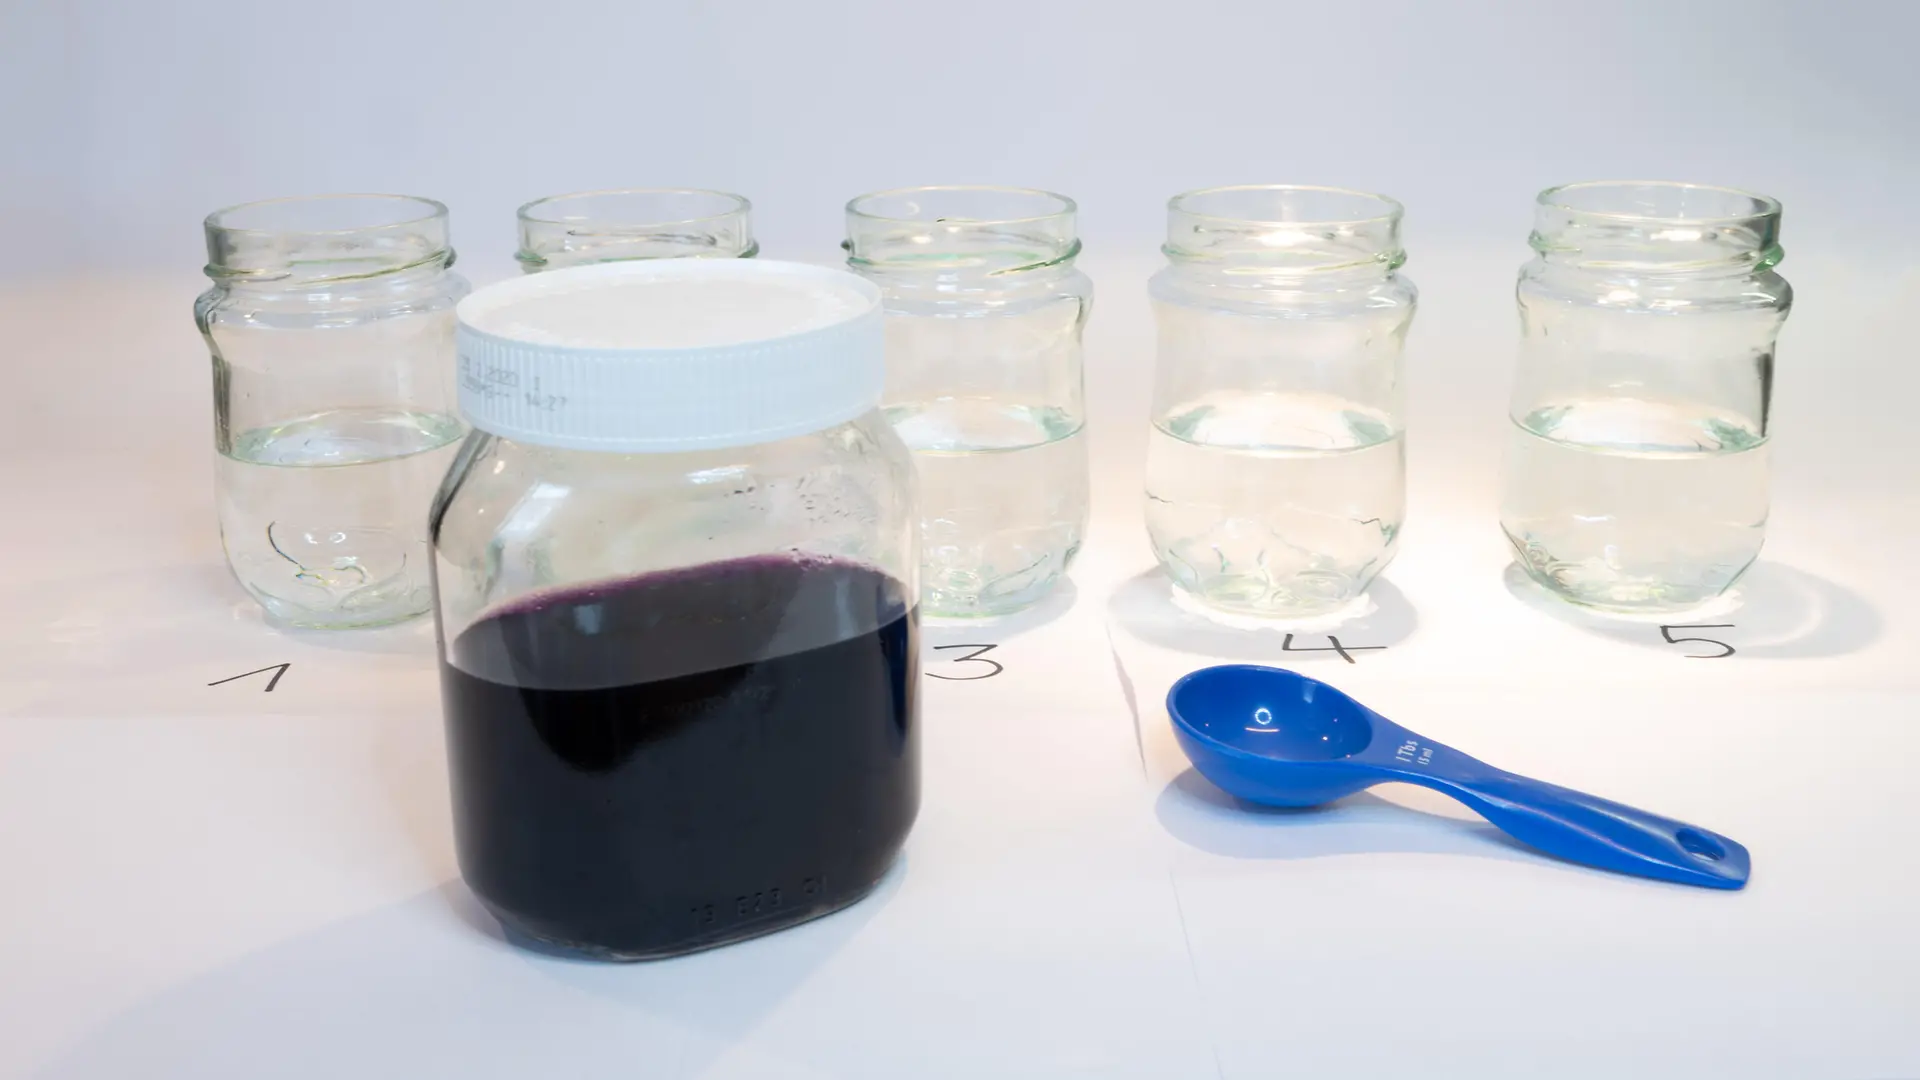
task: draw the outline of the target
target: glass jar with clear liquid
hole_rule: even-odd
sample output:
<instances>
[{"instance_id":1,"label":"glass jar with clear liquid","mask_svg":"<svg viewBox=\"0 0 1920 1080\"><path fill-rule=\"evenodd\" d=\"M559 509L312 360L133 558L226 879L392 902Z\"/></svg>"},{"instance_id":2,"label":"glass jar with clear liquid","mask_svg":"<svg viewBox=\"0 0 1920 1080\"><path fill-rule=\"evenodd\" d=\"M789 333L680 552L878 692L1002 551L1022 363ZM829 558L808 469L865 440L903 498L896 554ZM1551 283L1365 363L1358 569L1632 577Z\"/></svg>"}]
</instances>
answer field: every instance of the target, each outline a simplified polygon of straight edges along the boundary
<instances>
[{"instance_id":1,"label":"glass jar with clear liquid","mask_svg":"<svg viewBox=\"0 0 1920 1080\"><path fill-rule=\"evenodd\" d=\"M516 257L526 273L606 262L697 257L712 258L751 258L759 252L751 227L751 203L742 196L712 190L665 188L633 188L576 193L546 197L523 205L518 212L519 248Z\"/></svg>"},{"instance_id":2,"label":"glass jar with clear liquid","mask_svg":"<svg viewBox=\"0 0 1920 1080\"><path fill-rule=\"evenodd\" d=\"M428 199L381 195L342 195L255 202L218 211L205 220L211 287L196 303L196 321L210 349L213 369L218 512L224 549L235 576L275 622L300 626L338 628L383 625L426 613L431 605L426 511L467 429L454 408L454 308L469 286L453 272L446 207Z\"/></svg>"},{"instance_id":3,"label":"glass jar with clear liquid","mask_svg":"<svg viewBox=\"0 0 1920 1080\"><path fill-rule=\"evenodd\" d=\"M1088 461L1084 435L1082 334L1092 301L1091 281L1074 266L1080 250L1072 199L1039 190L984 187L928 187L875 193L854 199L847 207L849 266L881 287L885 299L887 347L886 414L915 457L921 481L921 600L927 614L955 617L1000 615L1031 606L1053 591L1081 546L1089 511Z\"/></svg>"},{"instance_id":4,"label":"glass jar with clear liquid","mask_svg":"<svg viewBox=\"0 0 1920 1080\"><path fill-rule=\"evenodd\" d=\"M1791 306L1792 289L1772 268L1780 261L1778 202L1750 193L1682 183L1596 181L1551 189L1538 196L1531 243L1539 256L1521 270L1517 295L1522 327L1520 358L1510 408L1512 422L1501 521L1522 569L1551 592L1582 605L1624 612L1681 612L1714 601L1737 581L1761 550L1768 514L1768 429L1775 340Z\"/></svg>"},{"instance_id":5,"label":"glass jar with clear liquid","mask_svg":"<svg viewBox=\"0 0 1920 1080\"><path fill-rule=\"evenodd\" d=\"M1330 615L1355 604L1395 554L1405 512L1402 346L1418 300L1414 285L1396 272L1406 259L1398 236L1402 207L1384 196L1330 188L1270 185L1207 189L1177 196L1169 202L1168 265L1150 283L1159 337L1145 500L1146 525L1158 561L1178 589L1205 608L1256 618L1295 619Z\"/></svg>"}]
</instances>

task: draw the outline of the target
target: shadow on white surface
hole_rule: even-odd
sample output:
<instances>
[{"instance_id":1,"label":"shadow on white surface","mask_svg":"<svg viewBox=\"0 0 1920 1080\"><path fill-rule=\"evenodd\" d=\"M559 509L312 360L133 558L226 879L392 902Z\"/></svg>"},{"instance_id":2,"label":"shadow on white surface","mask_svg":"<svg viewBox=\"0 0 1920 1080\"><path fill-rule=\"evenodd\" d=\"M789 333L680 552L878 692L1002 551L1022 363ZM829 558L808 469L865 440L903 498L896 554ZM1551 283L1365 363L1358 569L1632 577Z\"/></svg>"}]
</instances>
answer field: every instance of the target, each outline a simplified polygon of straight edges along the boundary
<instances>
[{"instance_id":1,"label":"shadow on white surface","mask_svg":"<svg viewBox=\"0 0 1920 1080\"><path fill-rule=\"evenodd\" d=\"M546 956L507 945L499 926L457 879L399 903L344 920L176 985L87 1034L36 1075L46 1080L140 1077L150 1080L367 1077L706 1076L718 1058L736 1054L755 1026L842 948L896 893L905 868L897 863L873 894L842 912L763 938L683 958L639 964L611 964ZM762 1058L763 1076L794 1077L833 1075L815 1065Z\"/></svg>"},{"instance_id":2,"label":"shadow on white surface","mask_svg":"<svg viewBox=\"0 0 1920 1080\"><path fill-rule=\"evenodd\" d=\"M0 590L0 609L8 613L0 635L13 663L99 662L105 660L164 660L204 652L204 640L253 642L273 638L335 650L367 654L433 656L432 618L425 616L385 627L356 630L316 630L279 625L269 620L258 604L241 590L221 563L196 564L98 573L76 578L42 579Z\"/></svg>"},{"instance_id":3,"label":"shadow on white surface","mask_svg":"<svg viewBox=\"0 0 1920 1080\"><path fill-rule=\"evenodd\" d=\"M555 958L511 947L458 881L332 923L171 984L70 1040L26 1074L47 1080L135 1077L148 1080L339 1080L365 1078L645 1077L649 1080L1063 1080L1199 1080L1217 1075L1193 1026L1171 897L1130 877L1091 881L1072 871L986 879L897 864L873 895L842 912L755 940L672 960L620 965Z\"/></svg>"},{"instance_id":4,"label":"shadow on white surface","mask_svg":"<svg viewBox=\"0 0 1920 1080\"><path fill-rule=\"evenodd\" d=\"M1386 579L1377 579L1368 591L1369 609L1335 624L1319 623L1255 628L1227 625L1188 610L1174 602L1173 586L1158 568L1138 574L1122 583L1108 599L1108 616L1132 636L1149 644L1209 658L1216 662L1239 661L1291 666L1316 662L1343 662L1339 653L1329 646L1328 636L1338 637L1343 648L1358 649L1390 646L1406 640L1416 630L1417 614L1402 592ZM1286 644L1289 632L1295 637L1291 647Z\"/></svg>"},{"instance_id":5,"label":"shadow on white surface","mask_svg":"<svg viewBox=\"0 0 1920 1080\"><path fill-rule=\"evenodd\" d=\"M1267 807L1239 800L1216 787L1191 768L1167 784L1156 801L1155 814L1169 835L1194 849L1229 858L1253 860L1286 860L1333 856L1392 853L1423 853L1558 862L1523 845L1463 809L1439 814L1404 805L1370 792L1362 792L1322 806L1303 808Z\"/></svg>"},{"instance_id":6,"label":"shadow on white surface","mask_svg":"<svg viewBox=\"0 0 1920 1080\"><path fill-rule=\"evenodd\" d=\"M430 705L438 698L432 621L424 618L381 629L332 631L281 629L268 623L258 605L238 589L221 563L202 562L0 585L0 685L0 714L142 718L239 713L272 715L409 710ZM289 663L290 667L271 692L265 689L272 674L245 675Z\"/></svg>"},{"instance_id":7,"label":"shadow on white surface","mask_svg":"<svg viewBox=\"0 0 1920 1080\"><path fill-rule=\"evenodd\" d=\"M1824 577L1764 559L1754 565L1724 600L1697 613L1656 616L1617 616L1566 602L1532 579L1517 563L1509 563L1502 577L1509 593L1533 610L1588 633L1648 649L1671 652L1674 647L1649 629L1663 623L1669 626L1726 624L1725 642L1741 656L1754 658L1799 659L1842 656L1868 648L1882 635L1883 619L1867 599ZM1707 643L1708 654L1719 652ZM1712 637L1711 629L1697 632Z\"/></svg>"},{"instance_id":8,"label":"shadow on white surface","mask_svg":"<svg viewBox=\"0 0 1920 1080\"><path fill-rule=\"evenodd\" d=\"M0 631L11 661L57 659L70 652L96 653L99 649L134 642L144 631L206 626L227 622L236 600L245 599L220 563L189 563L116 570L108 568L78 576L39 576L14 582L0 589L0 608L8 614ZM161 647L184 647L186 643L175 639L156 642Z\"/></svg>"},{"instance_id":9,"label":"shadow on white surface","mask_svg":"<svg viewBox=\"0 0 1920 1080\"><path fill-rule=\"evenodd\" d=\"M89 627L99 634L123 638L185 626L198 628L230 625L248 633L282 633L305 642L364 652L416 651L414 641L423 625L431 639L431 619L423 617L386 627L355 631L310 630L276 623L240 587L222 562L196 562L121 570L107 568L80 576L37 578L0 591L0 604L10 615L9 623L20 629L49 629L68 628Z\"/></svg>"},{"instance_id":10,"label":"shadow on white surface","mask_svg":"<svg viewBox=\"0 0 1920 1080\"><path fill-rule=\"evenodd\" d=\"M1072 579L1063 578L1047 596L1029 608L1002 616L972 618L929 617L923 620L922 631L928 645L934 646L978 639L983 633L1000 642L1044 627L1067 615L1078 601L1079 593Z\"/></svg>"}]
</instances>

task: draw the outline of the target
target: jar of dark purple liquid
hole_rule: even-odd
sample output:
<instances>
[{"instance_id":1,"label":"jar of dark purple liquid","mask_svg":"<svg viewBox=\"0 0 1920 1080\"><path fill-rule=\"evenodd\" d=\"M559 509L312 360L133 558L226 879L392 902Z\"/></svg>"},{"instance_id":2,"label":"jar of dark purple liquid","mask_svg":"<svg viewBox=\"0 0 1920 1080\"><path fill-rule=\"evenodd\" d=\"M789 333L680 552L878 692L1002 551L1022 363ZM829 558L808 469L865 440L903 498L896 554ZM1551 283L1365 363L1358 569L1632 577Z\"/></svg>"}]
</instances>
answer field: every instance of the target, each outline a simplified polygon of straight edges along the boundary
<instances>
[{"instance_id":1,"label":"jar of dark purple liquid","mask_svg":"<svg viewBox=\"0 0 1920 1080\"><path fill-rule=\"evenodd\" d=\"M916 815L919 798L914 473L910 455L877 409L883 387L881 301L876 288L845 271L761 260L675 260L587 266L534 275L476 291L458 307L459 403L472 428L430 515L437 614L457 851L465 881L515 938L615 960L665 957L755 936L832 912L865 896L893 862Z\"/></svg>"}]
</instances>

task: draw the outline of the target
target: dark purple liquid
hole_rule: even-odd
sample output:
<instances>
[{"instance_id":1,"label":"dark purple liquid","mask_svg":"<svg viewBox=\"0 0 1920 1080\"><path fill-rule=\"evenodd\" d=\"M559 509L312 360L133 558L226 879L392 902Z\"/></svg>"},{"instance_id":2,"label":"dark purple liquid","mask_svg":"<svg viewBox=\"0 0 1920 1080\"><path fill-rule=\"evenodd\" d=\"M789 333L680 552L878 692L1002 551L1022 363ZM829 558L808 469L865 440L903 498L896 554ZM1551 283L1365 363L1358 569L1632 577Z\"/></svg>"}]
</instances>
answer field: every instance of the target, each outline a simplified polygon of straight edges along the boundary
<instances>
[{"instance_id":1,"label":"dark purple liquid","mask_svg":"<svg viewBox=\"0 0 1920 1080\"><path fill-rule=\"evenodd\" d=\"M624 959L671 955L778 929L843 907L870 891L898 853L918 809L917 620L900 584L869 568L838 562L769 557L720 563L541 597L489 616L454 639L442 675L459 862L468 885L509 929L551 943Z\"/></svg>"}]
</instances>

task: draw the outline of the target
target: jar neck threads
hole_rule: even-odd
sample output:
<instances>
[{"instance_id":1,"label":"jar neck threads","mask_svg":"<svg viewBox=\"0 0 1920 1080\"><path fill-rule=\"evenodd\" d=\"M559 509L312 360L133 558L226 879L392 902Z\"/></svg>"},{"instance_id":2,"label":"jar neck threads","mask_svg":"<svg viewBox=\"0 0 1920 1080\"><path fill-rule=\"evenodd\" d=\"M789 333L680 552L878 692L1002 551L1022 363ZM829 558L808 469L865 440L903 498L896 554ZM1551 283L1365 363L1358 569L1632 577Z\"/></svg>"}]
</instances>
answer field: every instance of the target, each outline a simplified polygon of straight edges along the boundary
<instances>
[{"instance_id":1,"label":"jar neck threads","mask_svg":"<svg viewBox=\"0 0 1920 1080\"><path fill-rule=\"evenodd\" d=\"M392 279L391 275L432 276L453 264L447 208L437 201L409 196L350 194L279 199L238 205L214 212L204 222L209 261L204 272L217 283L275 289Z\"/></svg>"},{"instance_id":2,"label":"jar neck threads","mask_svg":"<svg viewBox=\"0 0 1920 1080\"><path fill-rule=\"evenodd\" d=\"M1169 200L1167 240L1162 250L1175 265L1194 265L1272 277L1287 277L1339 272L1387 275L1405 263L1399 230L1403 209L1397 201L1380 195L1346 189L1293 185L1247 185L1196 190Z\"/></svg>"},{"instance_id":3,"label":"jar neck threads","mask_svg":"<svg viewBox=\"0 0 1920 1080\"><path fill-rule=\"evenodd\" d=\"M955 277L1011 274L1069 265L1082 249L1076 231L1077 204L1065 196L1034 189L981 186L942 186L898 189L864 195L850 201L846 207L848 236L844 244L850 266L863 271Z\"/></svg>"},{"instance_id":4,"label":"jar neck threads","mask_svg":"<svg viewBox=\"0 0 1920 1080\"><path fill-rule=\"evenodd\" d=\"M525 272L618 261L682 258L752 258L760 250L751 229L751 203L741 195L704 189L634 188L575 193L548 197L527 203L517 211L519 246L516 257Z\"/></svg>"},{"instance_id":5,"label":"jar neck threads","mask_svg":"<svg viewBox=\"0 0 1920 1080\"><path fill-rule=\"evenodd\" d=\"M1530 245L1549 263L1601 269L1631 269L1651 273L1684 273L1704 271L1761 272L1779 263L1785 254L1778 242L1781 208L1775 199L1733 189L1674 182L1604 181L1566 185L1545 190L1538 196Z\"/></svg>"}]
</instances>

